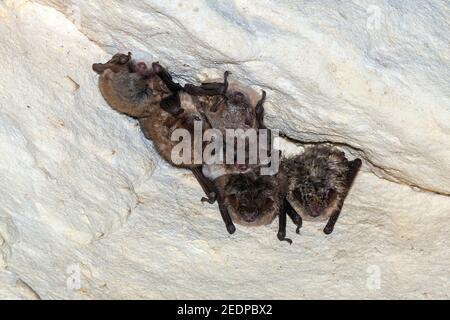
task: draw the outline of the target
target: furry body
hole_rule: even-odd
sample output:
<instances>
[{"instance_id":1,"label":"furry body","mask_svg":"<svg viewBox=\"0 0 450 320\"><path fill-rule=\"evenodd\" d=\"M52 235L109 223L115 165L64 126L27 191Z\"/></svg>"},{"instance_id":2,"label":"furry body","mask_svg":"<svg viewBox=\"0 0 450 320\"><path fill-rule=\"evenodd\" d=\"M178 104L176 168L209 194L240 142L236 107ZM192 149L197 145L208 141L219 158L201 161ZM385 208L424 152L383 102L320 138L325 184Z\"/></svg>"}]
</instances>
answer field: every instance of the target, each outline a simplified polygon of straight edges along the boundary
<instances>
[{"instance_id":1,"label":"furry body","mask_svg":"<svg viewBox=\"0 0 450 320\"><path fill-rule=\"evenodd\" d=\"M328 234L332 232L336 221L340 213L345 199L361 165L361 159L356 159L352 161L348 161L343 152L331 146L316 146L312 147L307 147L303 153L288 159L283 159L282 164L282 169L288 178L288 188L287 199L295 211L305 220L322 220L329 219L327 226L324 231Z\"/></svg>"},{"instance_id":2,"label":"furry body","mask_svg":"<svg viewBox=\"0 0 450 320\"><path fill-rule=\"evenodd\" d=\"M94 64L93 68L99 75L99 88L105 100L114 110L132 117L138 119L145 137L153 141L158 153L166 160L173 165L190 168L196 167L200 165L191 163L185 164L174 164L171 158L171 150L178 142L171 141L171 136L174 130L182 128L190 130L194 120L202 121L202 116L198 111L198 99L181 91L173 92L177 85L171 82L171 77L159 64L154 63L150 69L143 63L137 63L130 58L125 62L124 57L121 61L116 58L125 56L118 54L105 64ZM169 106L165 111L161 106L166 101L175 99L179 105L175 107Z\"/></svg>"}]
</instances>

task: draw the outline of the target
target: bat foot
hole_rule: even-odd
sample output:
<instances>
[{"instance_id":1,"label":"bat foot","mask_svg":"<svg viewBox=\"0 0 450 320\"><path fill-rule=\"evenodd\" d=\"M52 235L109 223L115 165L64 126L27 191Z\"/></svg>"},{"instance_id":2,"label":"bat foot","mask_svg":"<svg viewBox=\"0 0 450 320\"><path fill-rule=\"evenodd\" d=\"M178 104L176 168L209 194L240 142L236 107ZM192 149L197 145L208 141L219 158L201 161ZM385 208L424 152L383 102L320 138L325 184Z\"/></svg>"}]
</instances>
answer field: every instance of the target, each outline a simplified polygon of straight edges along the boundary
<instances>
[{"instance_id":1,"label":"bat foot","mask_svg":"<svg viewBox=\"0 0 450 320\"><path fill-rule=\"evenodd\" d=\"M201 198L201 202L204 203L206 202L210 204L214 204L217 199L216 193L214 192L212 192L208 194L207 197L203 197Z\"/></svg>"},{"instance_id":2,"label":"bat foot","mask_svg":"<svg viewBox=\"0 0 450 320\"><path fill-rule=\"evenodd\" d=\"M284 232L278 232L277 236L280 241L285 241L289 243L291 246L292 244L292 240L288 238L286 238L286 236Z\"/></svg>"},{"instance_id":3,"label":"bat foot","mask_svg":"<svg viewBox=\"0 0 450 320\"><path fill-rule=\"evenodd\" d=\"M230 224L226 226L227 230L230 235L234 234L236 230L236 226L235 228L234 224Z\"/></svg>"},{"instance_id":4,"label":"bat foot","mask_svg":"<svg viewBox=\"0 0 450 320\"><path fill-rule=\"evenodd\" d=\"M301 228L302 228L302 224L303 222L300 216L298 215L292 215L292 217L291 217L294 224L297 226L296 233L299 233Z\"/></svg>"},{"instance_id":5,"label":"bat foot","mask_svg":"<svg viewBox=\"0 0 450 320\"><path fill-rule=\"evenodd\" d=\"M229 71L225 71L224 74L224 81L222 95L226 96L226 94L228 90L229 83L228 82L228 78L230 74L231 76L231 72Z\"/></svg>"},{"instance_id":6,"label":"bat foot","mask_svg":"<svg viewBox=\"0 0 450 320\"><path fill-rule=\"evenodd\" d=\"M323 231L326 235L328 235L332 233L334 229L334 227L330 226L326 226Z\"/></svg>"},{"instance_id":7,"label":"bat foot","mask_svg":"<svg viewBox=\"0 0 450 320\"><path fill-rule=\"evenodd\" d=\"M264 111L263 106L264 103L266 99L266 91L262 90L262 93L261 98L257 103L256 109L256 113L260 113L259 114Z\"/></svg>"}]
</instances>

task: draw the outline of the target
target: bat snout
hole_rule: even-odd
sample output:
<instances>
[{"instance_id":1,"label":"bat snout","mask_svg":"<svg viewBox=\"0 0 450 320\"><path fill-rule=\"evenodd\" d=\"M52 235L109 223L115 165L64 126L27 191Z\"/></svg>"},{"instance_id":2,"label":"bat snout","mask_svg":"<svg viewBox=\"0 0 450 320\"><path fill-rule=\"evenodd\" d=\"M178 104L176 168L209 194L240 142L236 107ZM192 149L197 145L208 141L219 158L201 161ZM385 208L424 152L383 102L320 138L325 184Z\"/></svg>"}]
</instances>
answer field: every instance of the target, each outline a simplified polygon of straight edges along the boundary
<instances>
[{"instance_id":1,"label":"bat snout","mask_svg":"<svg viewBox=\"0 0 450 320\"><path fill-rule=\"evenodd\" d=\"M321 215L323 211L323 209L321 205L317 203L312 203L314 204L310 204L308 208L308 213L311 217L315 218Z\"/></svg>"},{"instance_id":2,"label":"bat snout","mask_svg":"<svg viewBox=\"0 0 450 320\"><path fill-rule=\"evenodd\" d=\"M254 222L258 218L259 214L257 208L256 208L252 206L241 206L239 209L240 215L243 220L248 223Z\"/></svg>"},{"instance_id":3,"label":"bat snout","mask_svg":"<svg viewBox=\"0 0 450 320\"><path fill-rule=\"evenodd\" d=\"M103 74L103 73L106 69L107 68L105 64L100 63L96 63L92 65L92 67L93 71L94 71L98 74L100 75Z\"/></svg>"},{"instance_id":4,"label":"bat snout","mask_svg":"<svg viewBox=\"0 0 450 320\"><path fill-rule=\"evenodd\" d=\"M243 214L242 217L244 221L250 223L255 221L258 215L257 212L250 212Z\"/></svg>"}]
</instances>

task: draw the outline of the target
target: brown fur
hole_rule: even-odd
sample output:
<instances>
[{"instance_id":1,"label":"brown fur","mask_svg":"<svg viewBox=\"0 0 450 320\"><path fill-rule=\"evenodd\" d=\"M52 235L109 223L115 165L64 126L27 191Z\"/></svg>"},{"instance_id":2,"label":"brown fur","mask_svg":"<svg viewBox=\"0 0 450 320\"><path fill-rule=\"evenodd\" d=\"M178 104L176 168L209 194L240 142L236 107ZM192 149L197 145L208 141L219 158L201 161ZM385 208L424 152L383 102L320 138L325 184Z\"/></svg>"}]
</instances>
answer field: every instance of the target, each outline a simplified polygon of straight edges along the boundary
<instances>
[{"instance_id":1,"label":"brown fur","mask_svg":"<svg viewBox=\"0 0 450 320\"><path fill-rule=\"evenodd\" d=\"M171 92L160 78L149 70L145 75L137 71L136 62L130 58L125 64L120 64L117 59L118 54L105 64L94 64L93 69L100 74L98 84L103 97L110 106L115 110L119 112L135 118L140 118L150 116L157 110L162 99L170 95Z\"/></svg>"},{"instance_id":2,"label":"brown fur","mask_svg":"<svg viewBox=\"0 0 450 320\"><path fill-rule=\"evenodd\" d=\"M203 117L198 111L197 99L182 92L174 93L179 95L181 106L185 111L175 116L163 110L160 105L162 100L174 94L159 76L154 68L161 68L159 64L153 64L152 69L147 69L146 63L137 63L131 59L131 53L126 60L126 55L116 54L111 60L104 64L99 63L93 65L93 69L99 74L99 88L106 102L116 111L138 119L144 134L147 138L153 141L156 148L162 157L170 163L174 164L171 159L172 148L179 142L172 142L170 138L174 129L183 128L190 129L186 124L197 120L202 121ZM178 166L189 168L199 166L192 164L183 164Z\"/></svg>"},{"instance_id":3,"label":"brown fur","mask_svg":"<svg viewBox=\"0 0 450 320\"><path fill-rule=\"evenodd\" d=\"M226 141L226 129L240 129L244 130L253 129L258 129L260 124L257 120L256 110L258 103L262 100L263 96L248 86L233 80L227 80L227 89L225 93L213 95L203 94L195 94L199 102L199 110L204 116L211 128L217 129L221 131L224 139L224 145ZM259 165L239 165L235 164L231 165L221 164L215 165L204 166L203 170L206 175L213 179L224 174L247 173L251 171L255 167ZM201 85L215 84L220 85L220 82L209 81ZM187 87L191 88L195 86L188 85Z\"/></svg>"},{"instance_id":4,"label":"brown fur","mask_svg":"<svg viewBox=\"0 0 450 320\"><path fill-rule=\"evenodd\" d=\"M191 168L201 166L201 164L194 164L193 154L193 150L191 150L191 159L190 164L185 164L177 165L172 162L171 155L173 147L177 145L180 141L171 141L171 137L174 130L183 128L192 132L190 126L186 124L187 120L203 121L203 130L209 127L207 125L203 120L203 116L197 111L195 98L183 92L179 92L181 105L184 110L183 116L175 117L158 107L151 116L140 119L141 128L147 138L153 141L156 148L162 157L173 165L187 168ZM193 149L193 141L192 139L191 144ZM193 139L193 134L190 135Z\"/></svg>"},{"instance_id":5,"label":"brown fur","mask_svg":"<svg viewBox=\"0 0 450 320\"><path fill-rule=\"evenodd\" d=\"M218 201L222 202L234 223L246 226L259 226L271 223L280 212L287 188L285 180L280 174L276 176L260 176L259 165L216 164L212 165L203 165L203 174L213 181L218 194ZM201 111L205 116L212 128L220 130L224 138L224 145L226 141L226 129L240 129L244 130L260 128L256 111L258 103L262 106L263 96L258 94L251 88L235 81L228 81L225 92L219 92L223 85L218 82L205 83L199 88L210 88L216 86L219 93L215 95L208 91L190 91L197 96L200 103Z\"/></svg>"},{"instance_id":6,"label":"brown fur","mask_svg":"<svg viewBox=\"0 0 450 320\"><path fill-rule=\"evenodd\" d=\"M222 176L215 180L215 184L226 207L234 223L246 226L258 226L270 224L279 214L287 189L286 177L281 172L275 176L265 176L259 175L259 172L252 171L244 174L230 174Z\"/></svg>"},{"instance_id":7,"label":"brown fur","mask_svg":"<svg viewBox=\"0 0 450 320\"><path fill-rule=\"evenodd\" d=\"M288 201L301 217L306 220L323 220L328 219L333 212L337 209L338 204L346 194L348 189L347 182L347 176L349 169L349 163L344 153L336 148L329 146L314 146L312 147L307 147L303 153L288 159L283 159L282 164L282 169L289 178L289 191L287 197Z\"/></svg>"},{"instance_id":8,"label":"brown fur","mask_svg":"<svg viewBox=\"0 0 450 320\"><path fill-rule=\"evenodd\" d=\"M225 95L229 99L226 103L222 96L200 96L199 98L201 105L203 111L211 125L211 127L222 131L225 136L225 129L244 129L257 128L255 108L260 99L263 97L251 88L236 81L229 81L228 89ZM219 104L217 112L212 112L211 109L215 104ZM233 103L236 99L240 99L240 103Z\"/></svg>"}]
</instances>

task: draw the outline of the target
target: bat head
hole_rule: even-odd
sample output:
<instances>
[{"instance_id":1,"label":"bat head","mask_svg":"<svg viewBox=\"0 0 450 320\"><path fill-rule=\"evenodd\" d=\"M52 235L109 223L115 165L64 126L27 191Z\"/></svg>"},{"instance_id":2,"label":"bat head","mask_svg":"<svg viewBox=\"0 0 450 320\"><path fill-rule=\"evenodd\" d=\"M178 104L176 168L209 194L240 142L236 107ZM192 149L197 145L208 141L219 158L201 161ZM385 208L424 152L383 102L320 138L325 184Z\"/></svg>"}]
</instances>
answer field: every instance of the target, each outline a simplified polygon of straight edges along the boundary
<instances>
[{"instance_id":1,"label":"bat head","mask_svg":"<svg viewBox=\"0 0 450 320\"><path fill-rule=\"evenodd\" d=\"M337 149L325 146L314 146L306 149L304 153L286 161L284 166L289 182L289 190L287 198L296 211L305 218L326 218L333 210L338 198L345 193L347 188L346 179L349 168L349 163L345 157L345 154Z\"/></svg>"},{"instance_id":2,"label":"bat head","mask_svg":"<svg viewBox=\"0 0 450 320\"><path fill-rule=\"evenodd\" d=\"M310 217L315 218L324 215L326 211L336 199L337 195L337 190L329 186L326 181L319 179L306 179L304 182L296 185L291 192L292 192L292 197L297 204L297 206L301 206L303 208L303 212Z\"/></svg>"},{"instance_id":3,"label":"bat head","mask_svg":"<svg viewBox=\"0 0 450 320\"><path fill-rule=\"evenodd\" d=\"M250 174L238 174L232 175L225 187L225 200L228 205L229 211L233 221L239 224L250 226L256 226L268 224L275 218L278 213L278 192L274 176L260 176L252 173Z\"/></svg>"}]
</instances>

